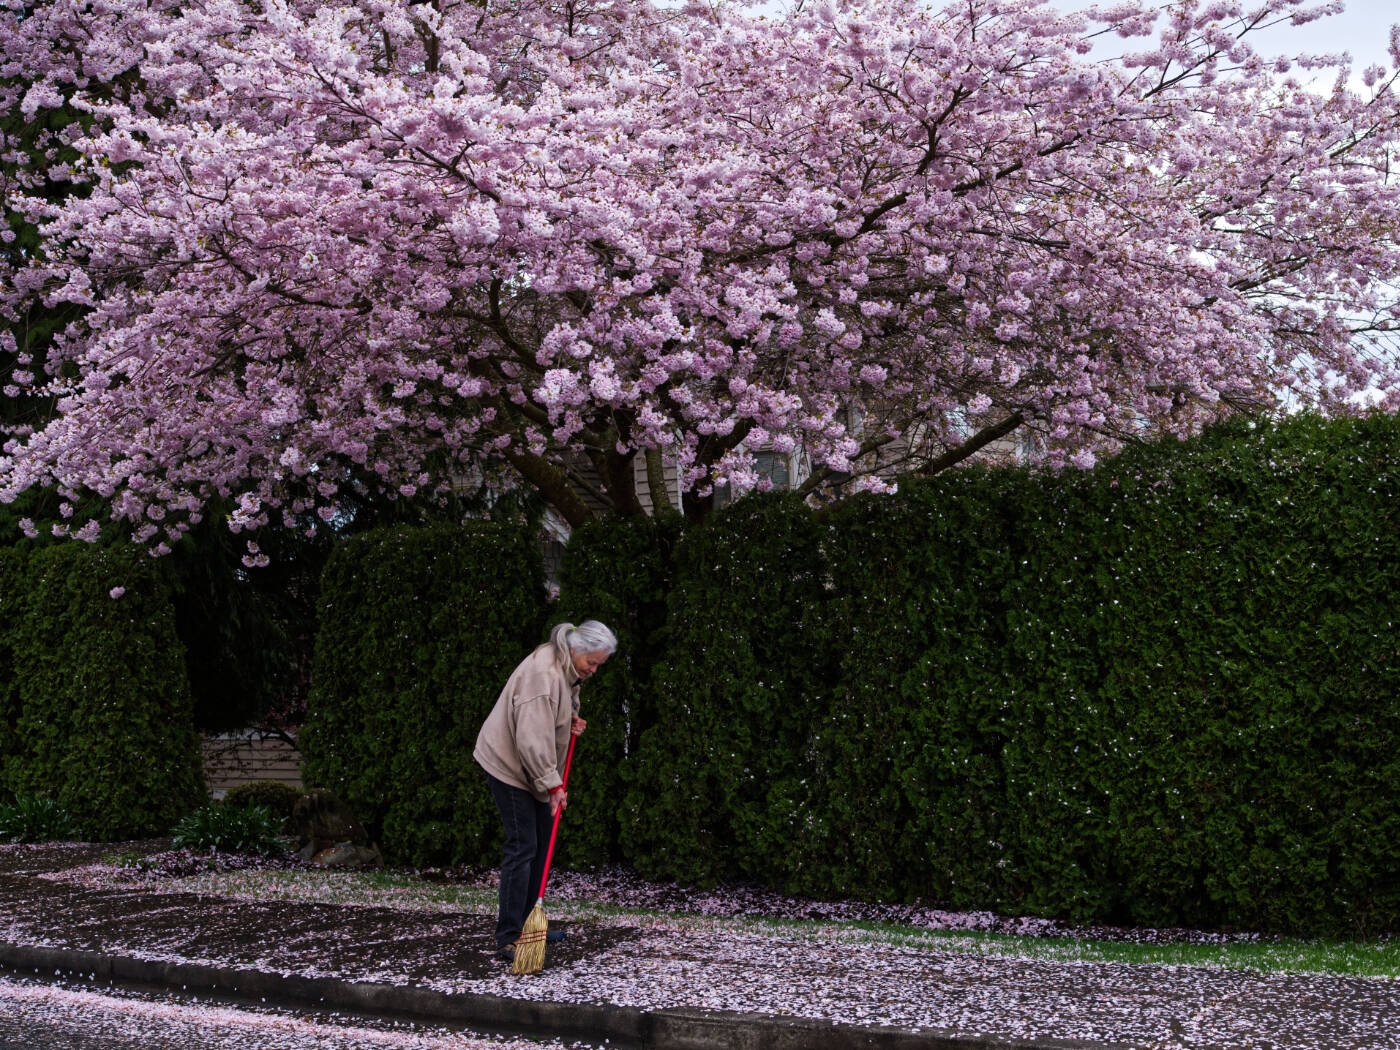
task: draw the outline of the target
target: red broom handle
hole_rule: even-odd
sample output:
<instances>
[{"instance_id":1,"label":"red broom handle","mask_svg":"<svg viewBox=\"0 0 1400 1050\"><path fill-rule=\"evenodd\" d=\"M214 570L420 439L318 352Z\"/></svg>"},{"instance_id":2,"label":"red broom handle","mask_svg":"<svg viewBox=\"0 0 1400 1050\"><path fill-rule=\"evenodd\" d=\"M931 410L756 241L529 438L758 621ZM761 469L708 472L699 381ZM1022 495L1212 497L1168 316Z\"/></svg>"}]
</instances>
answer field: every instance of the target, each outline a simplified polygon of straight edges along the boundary
<instances>
[{"instance_id":1,"label":"red broom handle","mask_svg":"<svg viewBox=\"0 0 1400 1050\"><path fill-rule=\"evenodd\" d=\"M560 820L564 808L562 804L555 814L538 897L539 901L543 899L547 882ZM569 746L566 758L566 764L563 776L563 786L566 790L577 734L571 734Z\"/></svg>"}]
</instances>

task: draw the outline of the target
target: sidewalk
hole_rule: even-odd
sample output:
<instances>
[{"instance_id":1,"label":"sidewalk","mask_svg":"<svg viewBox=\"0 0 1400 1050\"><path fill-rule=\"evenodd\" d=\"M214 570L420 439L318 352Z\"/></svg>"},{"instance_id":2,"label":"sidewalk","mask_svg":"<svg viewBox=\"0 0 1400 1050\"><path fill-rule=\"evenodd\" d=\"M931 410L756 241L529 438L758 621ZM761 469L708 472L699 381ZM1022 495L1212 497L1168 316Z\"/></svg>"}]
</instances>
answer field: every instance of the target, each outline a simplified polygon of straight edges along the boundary
<instances>
[{"instance_id":1,"label":"sidewalk","mask_svg":"<svg viewBox=\"0 0 1400 1050\"><path fill-rule=\"evenodd\" d=\"M569 937L551 948L543 974L516 978L490 957L490 917L452 912L215 897L147 889L97 889L53 874L95 860L98 847L0 847L0 967L28 973L82 975L378 1013L666 1050L915 1050L1051 1050L1141 1048L1288 1050L1400 1050L1400 980L1263 974L1198 967L1028 961L754 929L684 917L658 917L646 926L551 921Z\"/></svg>"}]
</instances>

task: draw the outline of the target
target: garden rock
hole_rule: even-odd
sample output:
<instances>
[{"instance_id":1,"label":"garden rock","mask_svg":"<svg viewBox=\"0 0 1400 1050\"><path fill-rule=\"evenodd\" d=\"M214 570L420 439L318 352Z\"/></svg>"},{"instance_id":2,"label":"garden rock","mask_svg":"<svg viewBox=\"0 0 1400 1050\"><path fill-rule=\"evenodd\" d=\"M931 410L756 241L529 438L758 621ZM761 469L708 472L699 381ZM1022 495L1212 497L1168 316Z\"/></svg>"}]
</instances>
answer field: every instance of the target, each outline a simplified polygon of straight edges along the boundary
<instances>
[{"instance_id":1,"label":"garden rock","mask_svg":"<svg viewBox=\"0 0 1400 1050\"><path fill-rule=\"evenodd\" d=\"M310 863L320 866L350 869L359 869L383 866L383 858L377 847L358 846L350 842L342 842L321 851L310 858Z\"/></svg>"},{"instance_id":2,"label":"garden rock","mask_svg":"<svg viewBox=\"0 0 1400 1050\"><path fill-rule=\"evenodd\" d=\"M342 846L366 848L377 858L380 852L369 840L367 834L348 806L331 792L317 789L303 795L294 805L291 818L292 833L296 838L299 858L305 861L312 861L322 854Z\"/></svg>"}]
</instances>

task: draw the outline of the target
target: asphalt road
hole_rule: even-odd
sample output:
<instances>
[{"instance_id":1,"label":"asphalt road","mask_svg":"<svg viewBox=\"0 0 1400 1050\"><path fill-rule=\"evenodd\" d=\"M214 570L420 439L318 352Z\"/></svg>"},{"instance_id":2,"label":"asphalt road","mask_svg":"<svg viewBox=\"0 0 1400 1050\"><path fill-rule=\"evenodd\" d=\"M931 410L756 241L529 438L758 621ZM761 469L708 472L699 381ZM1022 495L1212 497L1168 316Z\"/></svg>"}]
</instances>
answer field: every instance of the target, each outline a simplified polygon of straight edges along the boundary
<instances>
[{"instance_id":1,"label":"asphalt road","mask_svg":"<svg viewBox=\"0 0 1400 1050\"><path fill-rule=\"evenodd\" d=\"M77 980L56 983L0 976L0 1050L450 1050L601 1050L585 1042L554 1043L487 1035L394 1020L256 1007L196 997L90 985Z\"/></svg>"}]
</instances>

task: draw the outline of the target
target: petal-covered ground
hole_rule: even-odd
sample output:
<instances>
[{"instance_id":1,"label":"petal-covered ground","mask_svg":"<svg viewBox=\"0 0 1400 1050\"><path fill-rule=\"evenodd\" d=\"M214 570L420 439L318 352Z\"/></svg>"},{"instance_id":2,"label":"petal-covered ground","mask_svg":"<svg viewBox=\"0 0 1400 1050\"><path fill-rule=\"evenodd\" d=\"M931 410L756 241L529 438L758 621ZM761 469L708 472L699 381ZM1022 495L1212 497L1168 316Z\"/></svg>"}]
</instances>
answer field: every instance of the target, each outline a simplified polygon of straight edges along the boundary
<instances>
[{"instance_id":1,"label":"petal-covered ground","mask_svg":"<svg viewBox=\"0 0 1400 1050\"><path fill-rule=\"evenodd\" d=\"M568 940L552 947L542 975L517 978L490 959L490 879L461 872L451 875L458 886L484 882L451 908L426 902L390 879L372 904L336 901L334 888L345 876L298 874L301 900L285 900L272 871L202 873L209 863L166 852L147 853L146 870L74 847L24 851L1 849L0 941L92 949L171 961L213 962L285 973L421 986L444 992L656 1009L685 1007L804 1017L844 1023L1017 1039L1091 1040L1130 1046L1312 1050L1397 1050L1400 1046L1400 982L1393 979L1262 973L1222 968L1014 958L941 948L937 936L895 942L833 919L894 919L926 928L1000 928L1009 922L992 916L955 918L938 912L865 913L862 906L789 901L741 889L710 896L646 885L619 873L563 876L554 888L552 927L567 929ZM809 917L813 910L832 909L825 923L779 924L747 917ZM1191 937L1189 933L1155 931L1137 937Z\"/></svg>"},{"instance_id":2,"label":"petal-covered ground","mask_svg":"<svg viewBox=\"0 0 1400 1050\"><path fill-rule=\"evenodd\" d=\"M275 1009L232 1008L171 996L86 989L67 985L0 978L0 1047L69 1046L100 1047L104 1050L191 1050L356 1050L572 1050L585 1044L542 1043L537 1040L510 1040L408 1023L371 1025L363 1018L334 1016L317 1017Z\"/></svg>"}]
</instances>

